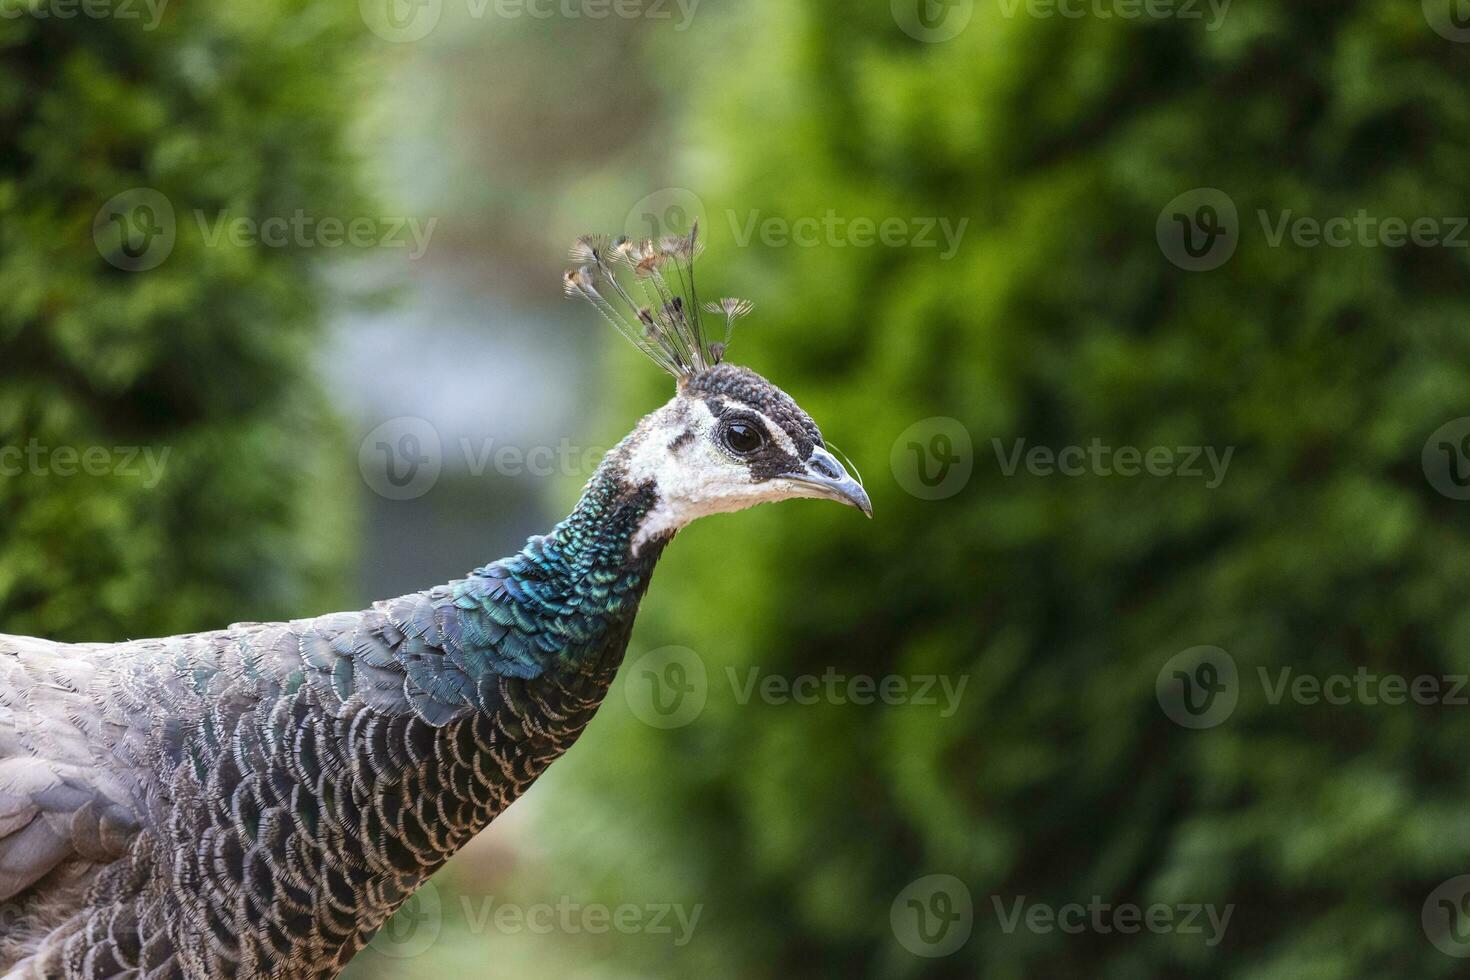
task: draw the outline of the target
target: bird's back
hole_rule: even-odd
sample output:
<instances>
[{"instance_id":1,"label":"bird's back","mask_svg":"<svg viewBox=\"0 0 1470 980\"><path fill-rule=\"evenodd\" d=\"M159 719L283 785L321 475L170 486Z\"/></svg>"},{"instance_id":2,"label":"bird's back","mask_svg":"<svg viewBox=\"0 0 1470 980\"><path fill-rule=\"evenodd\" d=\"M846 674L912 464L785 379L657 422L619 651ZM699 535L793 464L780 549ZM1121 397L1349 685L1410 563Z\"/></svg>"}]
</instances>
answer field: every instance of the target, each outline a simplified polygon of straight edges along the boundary
<instances>
[{"instance_id":1,"label":"bird's back","mask_svg":"<svg viewBox=\"0 0 1470 980\"><path fill-rule=\"evenodd\" d=\"M516 554L454 582L352 612L276 624L240 624L221 631L107 645L67 645L19 637L0 637L0 974L28 977L333 977L428 876L517 797L577 739L602 701L626 648L636 610L667 537L635 550L629 544L654 500L648 488L622 486L611 472L599 470L570 517Z\"/></svg>"},{"instance_id":2,"label":"bird's back","mask_svg":"<svg viewBox=\"0 0 1470 980\"><path fill-rule=\"evenodd\" d=\"M261 834L300 802L302 784L288 776L286 716L303 729L322 730L335 708L281 658L300 659L303 644L336 635L363 615L347 614L302 623L240 626L221 631L115 644L69 645L22 637L0 637L0 910L0 965L38 976L115 976L140 968L203 975L222 969L219 953L243 951L234 940L248 918L267 921L292 868ZM257 861L281 858L280 870L261 873Z\"/></svg>"},{"instance_id":3,"label":"bird's back","mask_svg":"<svg viewBox=\"0 0 1470 980\"><path fill-rule=\"evenodd\" d=\"M448 585L377 604L367 610L277 624L240 624L222 631L108 645L68 645L21 637L0 637L0 973L17 968L21 976L333 976L419 885L571 745L592 717L615 673L658 549L628 568L573 564L543 539L534 539L522 554Z\"/></svg>"}]
</instances>

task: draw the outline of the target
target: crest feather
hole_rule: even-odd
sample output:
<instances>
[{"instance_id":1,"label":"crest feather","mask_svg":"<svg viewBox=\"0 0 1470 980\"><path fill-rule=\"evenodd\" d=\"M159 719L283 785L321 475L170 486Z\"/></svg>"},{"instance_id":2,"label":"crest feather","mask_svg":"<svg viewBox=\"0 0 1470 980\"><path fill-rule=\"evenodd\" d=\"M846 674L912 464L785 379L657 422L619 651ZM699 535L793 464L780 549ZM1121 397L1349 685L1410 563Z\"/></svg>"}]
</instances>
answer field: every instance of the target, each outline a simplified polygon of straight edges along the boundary
<instances>
[{"instance_id":1,"label":"crest feather","mask_svg":"<svg viewBox=\"0 0 1470 980\"><path fill-rule=\"evenodd\" d=\"M583 236L575 241L569 254L577 267L564 274L565 292L586 298L620 334L657 364L681 382L723 361L735 320L751 311L751 303L729 298L700 307L694 277L694 263L703 251L696 222L688 235L673 235L639 241L596 235ZM723 340L708 340L700 309L726 316ZM632 275L634 289L628 288L619 278L623 271Z\"/></svg>"}]
</instances>

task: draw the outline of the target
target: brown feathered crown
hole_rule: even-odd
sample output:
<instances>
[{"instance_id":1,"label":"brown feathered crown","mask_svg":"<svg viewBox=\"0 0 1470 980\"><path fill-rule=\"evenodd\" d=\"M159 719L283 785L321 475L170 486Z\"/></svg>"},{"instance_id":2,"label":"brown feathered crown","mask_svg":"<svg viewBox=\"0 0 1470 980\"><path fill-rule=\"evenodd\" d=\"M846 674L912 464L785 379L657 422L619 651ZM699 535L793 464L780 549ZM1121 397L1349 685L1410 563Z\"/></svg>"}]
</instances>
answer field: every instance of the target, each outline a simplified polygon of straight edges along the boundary
<instances>
[{"instance_id":1,"label":"brown feathered crown","mask_svg":"<svg viewBox=\"0 0 1470 980\"><path fill-rule=\"evenodd\" d=\"M688 234L637 241L600 235L582 236L572 245L571 258L579 266L564 273L566 294L584 296L624 337L681 382L723 361L736 320L752 311L750 302L729 297L700 307L694 279L694 262L703 250L696 222ZM724 328L718 340L707 337L700 310L725 316ZM630 288L619 277L630 275L635 285Z\"/></svg>"}]
</instances>

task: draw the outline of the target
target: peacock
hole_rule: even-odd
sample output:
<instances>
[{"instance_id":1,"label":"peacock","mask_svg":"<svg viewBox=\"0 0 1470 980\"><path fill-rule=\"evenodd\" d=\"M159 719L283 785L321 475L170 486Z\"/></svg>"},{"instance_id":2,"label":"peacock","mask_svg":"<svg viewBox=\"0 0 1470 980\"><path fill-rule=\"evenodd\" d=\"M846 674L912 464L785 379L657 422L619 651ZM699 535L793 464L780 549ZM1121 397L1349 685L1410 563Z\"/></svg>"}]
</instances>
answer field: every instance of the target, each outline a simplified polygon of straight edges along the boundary
<instances>
[{"instance_id":1,"label":"peacock","mask_svg":"<svg viewBox=\"0 0 1470 980\"><path fill-rule=\"evenodd\" d=\"M568 517L518 551L445 585L376 603L370 609L278 623L238 623L220 631L107 644L73 644L0 634L0 974L7 978L334 977L409 896L575 743L605 697L628 645L635 616L660 556L677 531L698 517L789 498L831 498L873 516L868 496L794 399L756 373L725 360L731 329L752 307L738 299L699 304L693 269L702 246L696 229L644 242L587 235L575 243L564 289L588 300L624 337L677 380L673 398L646 416L600 463Z\"/></svg>"}]
</instances>

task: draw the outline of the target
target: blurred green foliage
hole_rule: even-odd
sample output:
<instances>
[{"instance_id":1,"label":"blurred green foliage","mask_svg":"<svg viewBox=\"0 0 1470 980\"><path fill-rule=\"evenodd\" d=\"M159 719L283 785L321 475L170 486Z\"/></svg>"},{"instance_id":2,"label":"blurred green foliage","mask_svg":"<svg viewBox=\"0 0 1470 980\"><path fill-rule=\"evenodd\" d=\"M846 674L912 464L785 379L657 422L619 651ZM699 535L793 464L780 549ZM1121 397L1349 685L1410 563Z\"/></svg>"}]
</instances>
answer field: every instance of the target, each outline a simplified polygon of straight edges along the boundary
<instances>
[{"instance_id":1,"label":"blurred green foliage","mask_svg":"<svg viewBox=\"0 0 1470 980\"><path fill-rule=\"evenodd\" d=\"M219 216L254 218L359 214L361 201L345 136L353 64L363 32L353 9L290 0L86 6L4 0L0 34L0 444L10 449L0 487L0 622L7 631L66 639L110 640L220 626L232 620L302 615L337 595L347 530L342 474L324 461L340 435L311 369L322 320L316 262L325 252L291 242L276 248L212 238ZM144 237L148 229L174 228L173 245L130 265L108 203L127 192L123 215L134 252L166 239ZM131 209L138 188L152 191L146 213Z\"/></svg>"},{"instance_id":2,"label":"blurred green foliage","mask_svg":"<svg viewBox=\"0 0 1470 980\"><path fill-rule=\"evenodd\" d=\"M820 0L756 0L712 47L721 82L700 87L684 135L704 152L689 183L710 210L710 272L724 290L758 300L731 353L787 389L867 471L877 519L801 502L701 522L668 549L629 655L667 643L692 646L709 666L709 703L694 725L666 732L641 725L615 695L556 780L567 792L565 851L598 853L608 892L706 903L697 941L641 965L658 976L1319 977L1454 976L1462 967L1425 941L1419 907L1438 882L1470 869L1470 714L1462 707L1270 703L1257 672L1448 674L1470 672L1470 527L1463 508L1428 485L1418 460L1428 434L1465 410L1470 358L1463 248L1270 247L1257 215L1444 217L1463 213L1470 183L1470 51L1429 31L1417 2L1278 2L1234 5L1217 32L1199 22L1010 17L986 3L956 40L924 45L896 30L887 5ZM944 719L935 707L738 703L725 671L968 676L960 711ZM1211 949L1200 935L1003 932L991 901L1234 904L1225 941ZM933 249L737 246L733 229L756 209L771 217L971 218L961 252L947 263ZM1182 477L1004 475L997 454L1025 445L1234 448L1223 485ZM1170 656L1201 643L1225 647L1241 670L1241 701L1226 724L1196 732L1172 724L1155 700L1155 679ZM894 941L889 904L910 881L931 872L958 875L975 898L975 934L950 958L921 960ZM1202 185L1224 190L1240 209L1241 247L1221 269L1188 273L1164 259L1154 222L1175 195ZM955 498L927 502L903 492L888 465L899 433L926 416L957 417L974 437L974 476ZM630 407L666 396L651 377L630 389Z\"/></svg>"}]
</instances>

